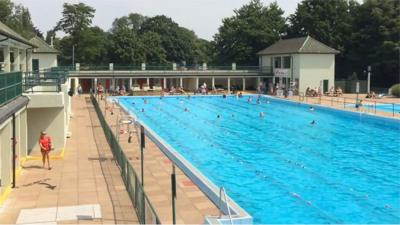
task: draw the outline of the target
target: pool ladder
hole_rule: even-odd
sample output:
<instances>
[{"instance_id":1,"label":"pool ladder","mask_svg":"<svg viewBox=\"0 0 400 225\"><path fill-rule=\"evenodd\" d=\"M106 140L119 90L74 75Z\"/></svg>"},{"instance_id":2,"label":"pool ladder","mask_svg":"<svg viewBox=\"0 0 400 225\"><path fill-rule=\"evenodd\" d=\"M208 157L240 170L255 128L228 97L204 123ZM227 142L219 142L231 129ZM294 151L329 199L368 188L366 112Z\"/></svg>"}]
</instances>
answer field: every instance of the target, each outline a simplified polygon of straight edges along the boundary
<instances>
[{"instance_id":1,"label":"pool ladder","mask_svg":"<svg viewBox=\"0 0 400 225\"><path fill-rule=\"evenodd\" d=\"M220 213L219 218L222 218L222 214L223 214L222 210L223 204L222 197L224 197L225 203L226 204L225 206L227 209L228 215L230 220L230 224L233 225L232 215L231 214L229 204L227 198L226 192L223 186L220 187L219 196L219 209Z\"/></svg>"}]
</instances>

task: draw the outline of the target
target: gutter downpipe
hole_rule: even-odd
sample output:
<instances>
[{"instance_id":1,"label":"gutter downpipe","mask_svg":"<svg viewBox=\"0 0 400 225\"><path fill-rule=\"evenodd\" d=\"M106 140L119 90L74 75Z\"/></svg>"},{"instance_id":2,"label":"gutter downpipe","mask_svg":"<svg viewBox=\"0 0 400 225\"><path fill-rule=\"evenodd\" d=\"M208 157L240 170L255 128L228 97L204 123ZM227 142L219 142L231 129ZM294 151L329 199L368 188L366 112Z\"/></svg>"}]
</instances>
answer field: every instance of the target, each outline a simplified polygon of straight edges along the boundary
<instances>
[{"instance_id":1,"label":"gutter downpipe","mask_svg":"<svg viewBox=\"0 0 400 225\"><path fill-rule=\"evenodd\" d=\"M13 159L12 164L12 172L13 170L12 179L12 188L15 188L16 182L16 130L15 113L13 113L12 116L12 155Z\"/></svg>"}]
</instances>

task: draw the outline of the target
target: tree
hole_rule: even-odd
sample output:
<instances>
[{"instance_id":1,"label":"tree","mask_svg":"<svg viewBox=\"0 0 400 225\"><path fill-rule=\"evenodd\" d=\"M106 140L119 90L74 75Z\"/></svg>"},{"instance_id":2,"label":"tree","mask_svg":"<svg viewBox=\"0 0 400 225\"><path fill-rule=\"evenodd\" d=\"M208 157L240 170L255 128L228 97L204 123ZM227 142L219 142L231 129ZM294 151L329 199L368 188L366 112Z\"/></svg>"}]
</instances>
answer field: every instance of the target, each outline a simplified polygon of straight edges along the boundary
<instances>
[{"instance_id":1,"label":"tree","mask_svg":"<svg viewBox=\"0 0 400 225\"><path fill-rule=\"evenodd\" d=\"M142 25L141 29L141 33L152 32L158 34L161 38L161 46L165 51L166 55L166 59L171 62L175 62L180 63L184 61L188 63L194 63L194 57L193 49L195 48L194 44L194 40L197 39L196 35L191 31L185 28L181 27L176 23L172 19L165 16L156 16L146 20Z\"/></svg>"},{"instance_id":2,"label":"tree","mask_svg":"<svg viewBox=\"0 0 400 225\"><path fill-rule=\"evenodd\" d=\"M42 33L33 25L30 14L28 9L19 4L17 5L13 4L10 0L0 0L0 20L15 31L24 37L29 39L36 35L42 37Z\"/></svg>"},{"instance_id":3,"label":"tree","mask_svg":"<svg viewBox=\"0 0 400 225\"><path fill-rule=\"evenodd\" d=\"M83 31L85 31L91 25L93 17L94 17L95 9L91 7L84 4L85 3L72 4L64 3L63 8L64 8L62 13L63 15L61 20L57 24L55 29L56 31L61 30L68 34L74 37L79 37Z\"/></svg>"},{"instance_id":4,"label":"tree","mask_svg":"<svg viewBox=\"0 0 400 225\"><path fill-rule=\"evenodd\" d=\"M396 0L366 0L363 4L357 7L354 13L353 31L351 38L350 53L348 59L354 66L354 70L358 71L360 75L366 69L368 65L372 65L372 85L380 87L389 87L394 84L400 82L399 59L400 42L399 38L400 28L400 17L398 13L400 10L400 2Z\"/></svg>"},{"instance_id":5,"label":"tree","mask_svg":"<svg viewBox=\"0 0 400 225\"><path fill-rule=\"evenodd\" d=\"M235 15L234 16L223 20L223 24L219 29L219 33L214 36L214 47L216 52L215 56L218 63L229 64L233 62L243 64L256 65L258 61L256 53L277 41L286 30L285 19L283 16L283 10L280 9L276 2L272 3L266 7L258 0L253 0L248 4L243 6L239 9L234 11Z\"/></svg>"}]
</instances>

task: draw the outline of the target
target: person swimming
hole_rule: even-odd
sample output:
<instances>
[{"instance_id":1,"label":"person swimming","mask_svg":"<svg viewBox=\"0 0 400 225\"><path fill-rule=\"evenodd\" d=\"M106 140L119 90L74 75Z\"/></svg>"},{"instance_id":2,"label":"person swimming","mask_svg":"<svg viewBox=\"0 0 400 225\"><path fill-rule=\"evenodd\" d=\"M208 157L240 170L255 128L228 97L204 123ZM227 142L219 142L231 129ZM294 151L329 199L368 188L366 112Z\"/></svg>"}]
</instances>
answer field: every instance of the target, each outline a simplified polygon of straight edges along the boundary
<instances>
[{"instance_id":1,"label":"person swimming","mask_svg":"<svg viewBox=\"0 0 400 225\"><path fill-rule=\"evenodd\" d=\"M259 98L257 98L256 104L261 104L261 103Z\"/></svg>"},{"instance_id":2,"label":"person swimming","mask_svg":"<svg viewBox=\"0 0 400 225\"><path fill-rule=\"evenodd\" d=\"M143 109L142 107L141 112L144 112L144 108Z\"/></svg>"},{"instance_id":3,"label":"person swimming","mask_svg":"<svg viewBox=\"0 0 400 225\"><path fill-rule=\"evenodd\" d=\"M314 121L313 119L311 123L309 124L313 125L317 124L316 123L315 119Z\"/></svg>"},{"instance_id":4,"label":"person swimming","mask_svg":"<svg viewBox=\"0 0 400 225\"><path fill-rule=\"evenodd\" d=\"M226 94L223 94L223 98L226 98L227 97Z\"/></svg>"},{"instance_id":5,"label":"person swimming","mask_svg":"<svg viewBox=\"0 0 400 225\"><path fill-rule=\"evenodd\" d=\"M220 118L222 116L218 115L217 114L217 118Z\"/></svg>"},{"instance_id":6,"label":"person swimming","mask_svg":"<svg viewBox=\"0 0 400 225\"><path fill-rule=\"evenodd\" d=\"M260 112L259 117L262 118L265 116L264 112Z\"/></svg>"},{"instance_id":7,"label":"person swimming","mask_svg":"<svg viewBox=\"0 0 400 225\"><path fill-rule=\"evenodd\" d=\"M147 99L144 99L144 104L147 104Z\"/></svg>"},{"instance_id":8,"label":"person swimming","mask_svg":"<svg viewBox=\"0 0 400 225\"><path fill-rule=\"evenodd\" d=\"M309 108L309 111L314 111L314 109L311 105Z\"/></svg>"},{"instance_id":9,"label":"person swimming","mask_svg":"<svg viewBox=\"0 0 400 225\"><path fill-rule=\"evenodd\" d=\"M238 97L241 98L242 98L242 92L239 92Z\"/></svg>"},{"instance_id":10,"label":"person swimming","mask_svg":"<svg viewBox=\"0 0 400 225\"><path fill-rule=\"evenodd\" d=\"M186 108L183 110L186 112L188 112L188 109Z\"/></svg>"},{"instance_id":11,"label":"person swimming","mask_svg":"<svg viewBox=\"0 0 400 225\"><path fill-rule=\"evenodd\" d=\"M249 104L252 100L252 98L250 97L248 97L247 102L249 102Z\"/></svg>"}]
</instances>

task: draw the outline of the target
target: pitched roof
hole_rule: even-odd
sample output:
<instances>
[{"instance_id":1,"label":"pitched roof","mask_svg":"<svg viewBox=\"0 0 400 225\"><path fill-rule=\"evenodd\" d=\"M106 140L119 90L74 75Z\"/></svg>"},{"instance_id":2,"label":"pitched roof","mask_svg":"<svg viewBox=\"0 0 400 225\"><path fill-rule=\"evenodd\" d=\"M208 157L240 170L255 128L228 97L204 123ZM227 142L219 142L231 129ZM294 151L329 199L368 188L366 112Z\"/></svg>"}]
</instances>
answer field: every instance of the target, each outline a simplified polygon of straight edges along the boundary
<instances>
[{"instance_id":1,"label":"pitched roof","mask_svg":"<svg viewBox=\"0 0 400 225\"><path fill-rule=\"evenodd\" d=\"M338 54L339 51L328 46L320 42L309 36L304 37L287 39L280 40L272 45L261 51L256 54L261 55L282 54L297 53L301 53L308 54L312 53L317 54Z\"/></svg>"},{"instance_id":2,"label":"pitched roof","mask_svg":"<svg viewBox=\"0 0 400 225\"><path fill-rule=\"evenodd\" d=\"M17 33L6 25L0 21L0 34L15 40L30 46L35 47L37 47L32 43L30 42L26 39Z\"/></svg>"},{"instance_id":3,"label":"pitched roof","mask_svg":"<svg viewBox=\"0 0 400 225\"><path fill-rule=\"evenodd\" d=\"M37 46L38 47L34 49L34 53L50 53L59 54L59 51L56 49L52 47L44 41L44 40L37 36L35 36L29 41L31 42Z\"/></svg>"}]
</instances>

